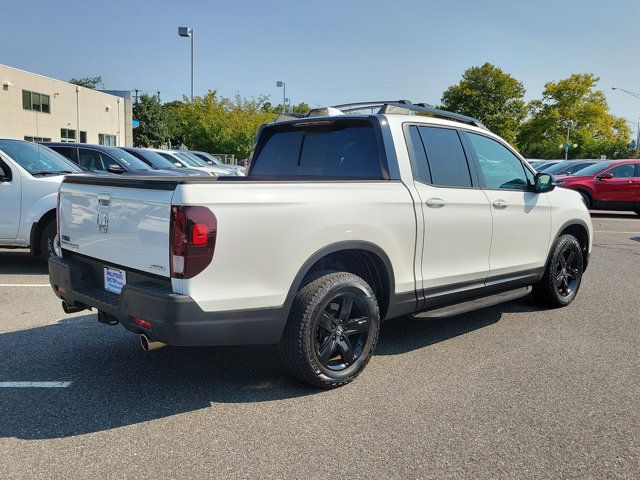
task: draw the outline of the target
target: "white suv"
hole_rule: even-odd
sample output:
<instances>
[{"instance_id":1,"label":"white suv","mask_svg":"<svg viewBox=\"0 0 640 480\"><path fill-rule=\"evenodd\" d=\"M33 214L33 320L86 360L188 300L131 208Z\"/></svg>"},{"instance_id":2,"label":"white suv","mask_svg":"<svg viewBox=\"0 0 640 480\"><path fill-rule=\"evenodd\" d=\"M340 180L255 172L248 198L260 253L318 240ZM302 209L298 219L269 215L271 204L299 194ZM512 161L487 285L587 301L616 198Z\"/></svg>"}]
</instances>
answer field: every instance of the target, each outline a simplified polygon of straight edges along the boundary
<instances>
[{"instance_id":1,"label":"white suv","mask_svg":"<svg viewBox=\"0 0 640 480\"><path fill-rule=\"evenodd\" d=\"M62 257L49 260L51 285L67 310L96 307L102 323L119 324L140 336L143 347L202 345L279 344L281 356L293 375L315 385L331 388L351 381L363 370L374 350L381 321L404 315L431 317L455 315L534 293L539 302L560 308L575 299L591 251L592 227L587 209L576 192L554 188L550 175L535 172L512 147L471 118L403 101L339 106L312 113L309 117L264 125L260 130L246 177L198 177L154 179L70 177L61 185L60 228ZM354 113L357 109L376 107L377 113Z\"/></svg>"}]
</instances>

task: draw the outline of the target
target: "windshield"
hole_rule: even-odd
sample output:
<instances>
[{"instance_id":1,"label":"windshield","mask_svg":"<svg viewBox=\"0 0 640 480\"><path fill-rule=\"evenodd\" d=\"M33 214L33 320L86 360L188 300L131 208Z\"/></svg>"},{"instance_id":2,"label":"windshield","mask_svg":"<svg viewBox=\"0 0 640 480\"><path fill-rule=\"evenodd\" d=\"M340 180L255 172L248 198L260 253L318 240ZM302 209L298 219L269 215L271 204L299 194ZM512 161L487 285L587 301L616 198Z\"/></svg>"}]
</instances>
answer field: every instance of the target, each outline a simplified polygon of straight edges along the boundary
<instances>
[{"instance_id":1,"label":"windshield","mask_svg":"<svg viewBox=\"0 0 640 480\"><path fill-rule=\"evenodd\" d=\"M589 176L593 175L610 166L613 165L613 162L598 162L579 171L579 176Z\"/></svg>"},{"instance_id":2,"label":"windshield","mask_svg":"<svg viewBox=\"0 0 640 480\"><path fill-rule=\"evenodd\" d=\"M202 163L198 161L197 161L191 156L183 152L179 152L175 151L172 153L182 160L185 163L191 167L200 167L205 165L203 161Z\"/></svg>"},{"instance_id":3,"label":"windshield","mask_svg":"<svg viewBox=\"0 0 640 480\"><path fill-rule=\"evenodd\" d=\"M159 169L170 169L183 168L183 165L168 159L164 157L158 153L150 150L136 150L136 154L144 158L148 161L154 166Z\"/></svg>"},{"instance_id":4,"label":"windshield","mask_svg":"<svg viewBox=\"0 0 640 480\"><path fill-rule=\"evenodd\" d=\"M544 172L555 175L563 174L570 175L575 173L592 165L597 162L572 162L568 163L561 163L554 165Z\"/></svg>"},{"instance_id":5,"label":"windshield","mask_svg":"<svg viewBox=\"0 0 640 480\"><path fill-rule=\"evenodd\" d=\"M219 158L212 155L206 152L191 153L192 155L197 157L201 159L201 160L210 161L219 166L225 166L225 165Z\"/></svg>"},{"instance_id":6,"label":"windshield","mask_svg":"<svg viewBox=\"0 0 640 480\"><path fill-rule=\"evenodd\" d=\"M44 146L30 142L18 140L0 139L0 149L19 165L32 175L48 175L67 173L81 173L82 169L58 153Z\"/></svg>"},{"instance_id":7,"label":"windshield","mask_svg":"<svg viewBox=\"0 0 640 480\"><path fill-rule=\"evenodd\" d=\"M152 170L152 168L145 163L128 152L125 151L118 148L112 147L114 148L106 148L106 151L112 156L127 167L132 170Z\"/></svg>"}]
</instances>

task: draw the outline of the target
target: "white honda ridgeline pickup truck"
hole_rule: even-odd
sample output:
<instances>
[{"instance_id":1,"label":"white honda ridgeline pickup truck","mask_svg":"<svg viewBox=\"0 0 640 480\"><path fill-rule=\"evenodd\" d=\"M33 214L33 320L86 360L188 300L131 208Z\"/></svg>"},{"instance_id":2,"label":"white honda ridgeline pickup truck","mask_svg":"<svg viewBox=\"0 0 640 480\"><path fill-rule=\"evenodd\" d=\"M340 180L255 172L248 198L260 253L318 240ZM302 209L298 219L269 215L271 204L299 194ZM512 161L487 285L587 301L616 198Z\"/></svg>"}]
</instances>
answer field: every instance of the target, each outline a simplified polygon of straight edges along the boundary
<instances>
[{"instance_id":1,"label":"white honda ridgeline pickup truck","mask_svg":"<svg viewBox=\"0 0 640 480\"><path fill-rule=\"evenodd\" d=\"M306 117L264 125L259 132L246 177L199 177L163 178L71 176L60 187L58 228L62 255L49 260L50 283L68 313L95 306L100 322L121 325L140 336L142 347L277 344L286 367L299 379L321 387L337 387L354 379L365 367L375 349L381 321L405 315L421 318L450 316L532 294L543 305L562 308L574 300L591 253L592 227L588 212L578 193L555 187L549 174L536 173L511 147L471 118L404 101L334 106ZM365 107L376 114L359 113Z\"/></svg>"}]
</instances>

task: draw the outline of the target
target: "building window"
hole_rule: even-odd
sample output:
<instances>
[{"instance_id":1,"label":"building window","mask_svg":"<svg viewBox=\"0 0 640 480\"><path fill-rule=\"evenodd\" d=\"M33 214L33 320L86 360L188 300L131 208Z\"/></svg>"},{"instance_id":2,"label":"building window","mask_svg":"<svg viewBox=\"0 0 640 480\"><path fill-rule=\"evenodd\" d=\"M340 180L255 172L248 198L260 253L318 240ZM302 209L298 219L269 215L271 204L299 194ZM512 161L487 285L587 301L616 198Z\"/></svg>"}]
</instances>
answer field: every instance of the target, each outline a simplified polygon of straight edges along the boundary
<instances>
[{"instance_id":1,"label":"building window","mask_svg":"<svg viewBox=\"0 0 640 480\"><path fill-rule=\"evenodd\" d=\"M80 131L80 143L87 143L87 132L85 131Z\"/></svg>"},{"instance_id":2,"label":"building window","mask_svg":"<svg viewBox=\"0 0 640 480\"><path fill-rule=\"evenodd\" d=\"M68 129L63 129L65 128L61 129L61 142L76 142L76 130Z\"/></svg>"},{"instance_id":3,"label":"building window","mask_svg":"<svg viewBox=\"0 0 640 480\"><path fill-rule=\"evenodd\" d=\"M105 134L99 134L98 136L100 145L109 146L117 146L116 143L116 137L115 135Z\"/></svg>"},{"instance_id":4,"label":"building window","mask_svg":"<svg viewBox=\"0 0 640 480\"><path fill-rule=\"evenodd\" d=\"M41 137L24 136L24 140L26 141L37 142L51 142L51 138Z\"/></svg>"},{"instance_id":5,"label":"building window","mask_svg":"<svg viewBox=\"0 0 640 480\"><path fill-rule=\"evenodd\" d=\"M23 109L28 110L36 111L46 113L50 113L50 96L48 95L33 92L24 90L22 91L23 105Z\"/></svg>"}]
</instances>

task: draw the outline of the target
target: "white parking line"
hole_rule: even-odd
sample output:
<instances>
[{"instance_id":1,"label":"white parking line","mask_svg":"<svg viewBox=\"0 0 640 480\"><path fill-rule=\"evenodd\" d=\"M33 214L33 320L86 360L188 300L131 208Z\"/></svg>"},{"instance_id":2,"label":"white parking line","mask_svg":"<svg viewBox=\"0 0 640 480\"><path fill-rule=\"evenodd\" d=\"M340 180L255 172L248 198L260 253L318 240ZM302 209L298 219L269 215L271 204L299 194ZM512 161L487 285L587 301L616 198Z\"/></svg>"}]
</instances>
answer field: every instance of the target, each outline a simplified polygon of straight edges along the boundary
<instances>
[{"instance_id":1,"label":"white parking line","mask_svg":"<svg viewBox=\"0 0 640 480\"><path fill-rule=\"evenodd\" d=\"M640 235L640 232L634 231L594 231L594 233L611 233L630 234L636 234Z\"/></svg>"},{"instance_id":2,"label":"white parking line","mask_svg":"<svg viewBox=\"0 0 640 480\"><path fill-rule=\"evenodd\" d=\"M10 284L6 283L8 284L0 284L0 287L50 287L50 284Z\"/></svg>"},{"instance_id":3,"label":"white parking line","mask_svg":"<svg viewBox=\"0 0 640 480\"><path fill-rule=\"evenodd\" d=\"M50 381L40 382L18 381L11 382L0 382L0 388L65 388L70 386L73 383L69 381Z\"/></svg>"}]
</instances>

